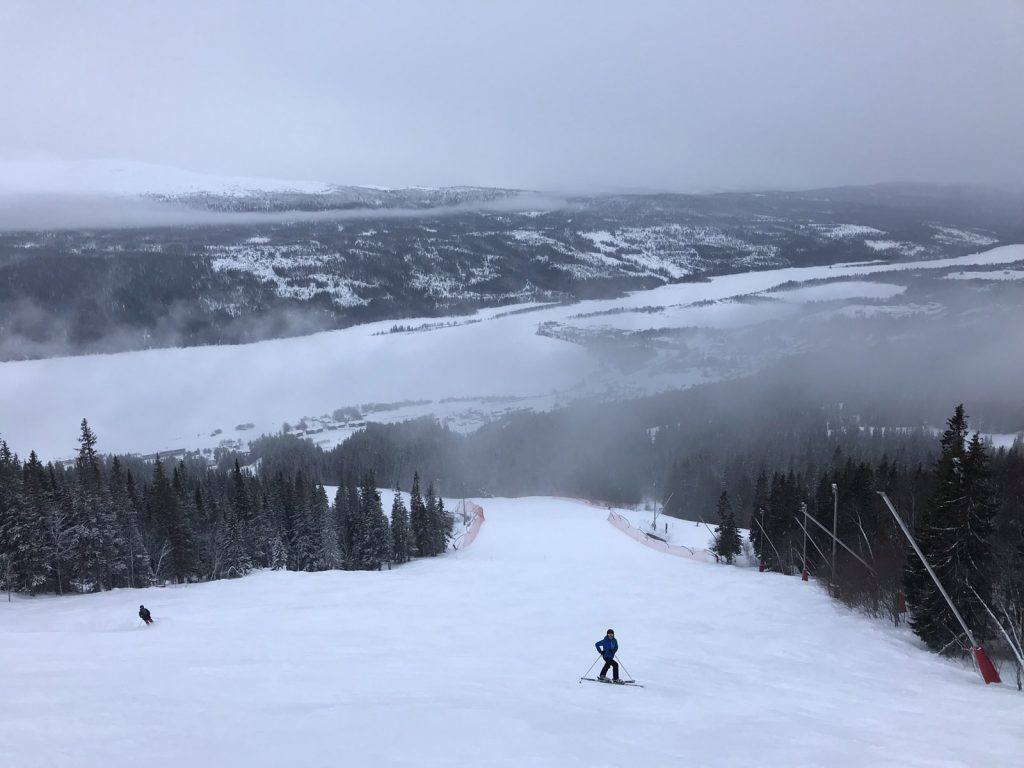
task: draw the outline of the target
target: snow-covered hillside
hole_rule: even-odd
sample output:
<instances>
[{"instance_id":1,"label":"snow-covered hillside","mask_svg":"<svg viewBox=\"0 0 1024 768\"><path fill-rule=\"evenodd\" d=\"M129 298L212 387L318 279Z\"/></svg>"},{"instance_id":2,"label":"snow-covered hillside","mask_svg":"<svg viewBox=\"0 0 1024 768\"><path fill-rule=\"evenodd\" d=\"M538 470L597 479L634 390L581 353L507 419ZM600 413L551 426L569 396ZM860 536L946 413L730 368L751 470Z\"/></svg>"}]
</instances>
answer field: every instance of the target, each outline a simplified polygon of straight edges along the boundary
<instances>
[{"instance_id":1,"label":"snow-covered hillside","mask_svg":"<svg viewBox=\"0 0 1024 768\"><path fill-rule=\"evenodd\" d=\"M239 766L508 766L542 768L721 766L902 766L1017 766L1024 746L1020 696L1010 685L984 686L974 670L922 651L911 634L847 612L811 583L784 576L673 558L645 548L606 523L607 512L570 500L483 499L487 521L472 548L384 572L260 573L244 579L170 588L0 602L0 652L7 661L0 707L0 764L3 768ZM624 668L647 687L640 689L578 682L597 658L593 644L614 627ZM139 602L149 606L157 622L144 628L135 615Z\"/></svg>"},{"instance_id":2,"label":"snow-covered hillside","mask_svg":"<svg viewBox=\"0 0 1024 768\"><path fill-rule=\"evenodd\" d=\"M397 421L433 413L457 429L470 430L515 408L548 409L581 397L626 397L672 389L755 370L751 367L785 354L796 320L820 338L829 328L858 328L822 322L849 313L851 323L880 314L919 315L930 326L940 308L904 299L904 281L926 273L1009 264L1024 259L1024 246L1005 246L974 256L917 263L858 265L779 270L721 276L707 282L673 284L615 299L546 306L527 305L483 310L468 318L422 318L404 322L417 332L391 332L394 322L372 323L343 330L247 345L199 347L0 363L0 435L23 457L34 448L44 459L73 456L77 426L85 416L97 431L102 451L121 453L213 448L221 444L240 446L261 433L277 433L285 423L325 445L336 444L370 420ZM645 344L653 332L669 334L675 329L692 335L668 340L644 367L618 368L600 357L588 340L617 339L632 333ZM767 336L743 333L787 321ZM341 420L332 414L347 407L362 415ZM18 404L45 401L46 408L26 408ZM865 277L881 275L885 282L865 282ZM964 284L938 280L953 289Z\"/></svg>"}]
</instances>

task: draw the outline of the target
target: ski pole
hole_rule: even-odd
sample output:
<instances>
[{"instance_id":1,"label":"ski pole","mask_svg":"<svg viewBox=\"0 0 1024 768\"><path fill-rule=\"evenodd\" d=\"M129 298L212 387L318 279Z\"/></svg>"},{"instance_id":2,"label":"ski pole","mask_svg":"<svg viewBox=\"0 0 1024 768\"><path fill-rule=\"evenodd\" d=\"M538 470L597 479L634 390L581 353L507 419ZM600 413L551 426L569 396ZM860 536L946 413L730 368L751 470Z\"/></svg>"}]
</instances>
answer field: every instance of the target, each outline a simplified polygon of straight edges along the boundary
<instances>
[{"instance_id":1,"label":"ski pole","mask_svg":"<svg viewBox=\"0 0 1024 768\"><path fill-rule=\"evenodd\" d=\"M582 680L588 676L595 665L596 665L597 661L601 659L601 657L599 654L598 657L590 666L583 676L580 677L579 682L581 684Z\"/></svg>"},{"instance_id":2,"label":"ski pole","mask_svg":"<svg viewBox=\"0 0 1024 768\"><path fill-rule=\"evenodd\" d=\"M617 659L619 662L619 664L622 668L622 670L626 677L625 679L634 680L633 676L629 673L621 659Z\"/></svg>"}]
</instances>

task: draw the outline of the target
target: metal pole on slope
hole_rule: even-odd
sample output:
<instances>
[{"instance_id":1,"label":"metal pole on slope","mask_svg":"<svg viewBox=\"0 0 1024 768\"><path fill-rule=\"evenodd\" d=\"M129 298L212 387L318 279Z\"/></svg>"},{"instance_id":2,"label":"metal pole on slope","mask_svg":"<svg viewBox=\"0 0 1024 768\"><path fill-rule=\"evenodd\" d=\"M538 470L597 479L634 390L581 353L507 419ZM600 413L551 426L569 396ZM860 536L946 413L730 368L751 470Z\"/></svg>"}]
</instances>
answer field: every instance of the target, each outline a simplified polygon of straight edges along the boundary
<instances>
[{"instance_id":1,"label":"metal pole on slope","mask_svg":"<svg viewBox=\"0 0 1024 768\"><path fill-rule=\"evenodd\" d=\"M930 576L952 612L964 631L971 645L975 660L986 684L993 682L1001 682L998 675L984 651L977 643L974 636L921 550L905 523L889 499L885 492L877 491L894 517L897 523Z\"/></svg>"},{"instance_id":2,"label":"metal pole on slope","mask_svg":"<svg viewBox=\"0 0 1024 768\"><path fill-rule=\"evenodd\" d=\"M841 546L851 555L868 569L873 575L877 576L875 569L842 541L835 538L833 541L833 546L837 543ZM807 520L820 528L826 533L828 533L828 529L814 518L808 516Z\"/></svg>"},{"instance_id":3,"label":"metal pole on slope","mask_svg":"<svg viewBox=\"0 0 1024 768\"><path fill-rule=\"evenodd\" d=\"M768 542L774 552L775 552L780 569L782 568L782 563L781 556L774 544L768 536L762 524L756 518L752 518L752 521L757 523L759 529L764 537ZM762 566L764 559L762 555ZM762 517L763 515L763 509L762 511Z\"/></svg>"},{"instance_id":4,"label":"metal pole on slope","mask_svg":"<svg viewBox=\"0 0 1024 768\"><path fill-rule=\"evenodd\" d=\"M834 500L834 513L832 537L832 552L831 567L830 582L834 587L835 583L836 555L837 530L838 510L838 485L834 482L831 486Z\"/></svg>"},{"instance_id":5,"label":"metal pole on slope","mask_svg":"<svg viewBox=\"0 0 1024 768\"><path fill-rule=\"evenodd\" d=\"M806 554L807 550L807 518L808 514L806 502L801 502L801 509L803 514L804 520L803 530L804 534L803 539L802 562L802 581L808 581L809 577Z\"/></svg>"},{"instance_id":6,"label":"metal pole on slope","mask_svg":"<svg viewBox=\"0 0 1024 768\"><path fill-rule=\"evenodd\" d=\"M824 562L829 563L827 556L816 543L812 536L810 539L810 543L819 554ZM798 526L802 526L805 533L807 530L805 521L803 524L798 516L794 516L794 519Z\"/></svg>"}]
</instances>

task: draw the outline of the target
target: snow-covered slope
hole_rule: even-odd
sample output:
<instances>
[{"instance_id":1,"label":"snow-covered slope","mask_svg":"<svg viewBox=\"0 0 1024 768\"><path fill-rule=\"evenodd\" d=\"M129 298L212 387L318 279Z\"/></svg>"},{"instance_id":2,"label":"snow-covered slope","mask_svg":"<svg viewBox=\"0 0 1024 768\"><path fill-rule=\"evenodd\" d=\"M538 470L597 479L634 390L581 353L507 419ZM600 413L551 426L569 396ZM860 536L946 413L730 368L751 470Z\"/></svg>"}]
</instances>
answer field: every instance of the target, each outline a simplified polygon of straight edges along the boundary
<instances>
[{"instance_id":1,"label":"snow-covered slope","mask_svg":"<svg viewBox=\"0 0 1024 768\"><path fill-rule=\"evenodd\" d=\"M812 584L789 577L668 557L641 546L606 523L606 511L572 501L484 499L487 522L473 547L455 554L377 573L260 573L245 579L182 587L0 602L0 648L6 661L0 709L0 765L5 768L239 766L474 766L551 768L718 766L902 766L1016 766L1024 746L1020 695L1010 686L984 686L975 671L920 650L910 634L850 613ZM617 631L624 668L647 687L640 689L577 682L596 658L593 645L609 626ZM134 616L140 602L150 607L158 623L148 629Z\"/></svg>"}]
</instances>

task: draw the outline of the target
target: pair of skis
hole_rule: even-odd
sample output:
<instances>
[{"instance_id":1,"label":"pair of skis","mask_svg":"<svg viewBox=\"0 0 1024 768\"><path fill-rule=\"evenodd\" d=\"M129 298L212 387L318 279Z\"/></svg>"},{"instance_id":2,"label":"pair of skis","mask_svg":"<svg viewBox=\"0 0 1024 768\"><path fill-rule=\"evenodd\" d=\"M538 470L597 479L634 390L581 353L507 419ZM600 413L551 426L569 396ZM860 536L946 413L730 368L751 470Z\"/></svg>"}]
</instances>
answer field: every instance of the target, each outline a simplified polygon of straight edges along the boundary
<instances>
[{"instance_id":1,"label":"pair of skis","mask_svg":"<svg viewBox=\"0 0 1024 768\"><path fill-rule=\"evenodd\" d=\"M584 677L580 678L581 682L585 680L590 681L616 685L630 686L643 688L644 686L631 679L627 680L612 680L605 678Z\"/></svg>"}]
</instances>

